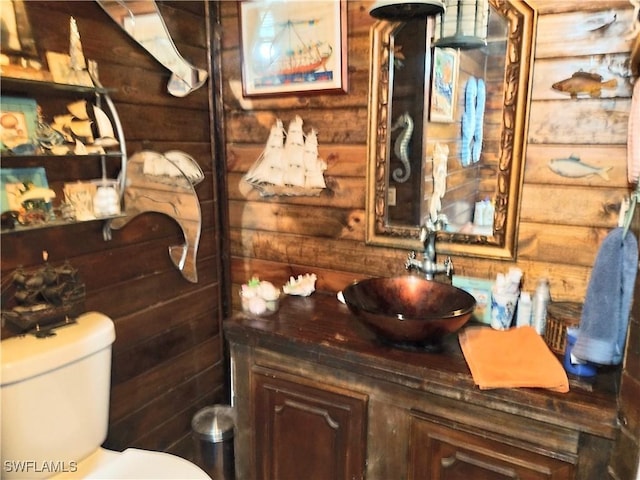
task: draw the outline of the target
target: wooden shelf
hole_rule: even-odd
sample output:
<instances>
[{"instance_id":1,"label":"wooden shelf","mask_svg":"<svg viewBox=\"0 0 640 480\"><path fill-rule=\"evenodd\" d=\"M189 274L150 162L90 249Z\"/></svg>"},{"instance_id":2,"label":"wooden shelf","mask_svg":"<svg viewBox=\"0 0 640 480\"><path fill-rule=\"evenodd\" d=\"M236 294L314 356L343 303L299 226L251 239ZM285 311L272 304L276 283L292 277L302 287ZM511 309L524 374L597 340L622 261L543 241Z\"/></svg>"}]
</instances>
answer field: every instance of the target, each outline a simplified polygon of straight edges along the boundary
<instances>
[{"instance_id":1,"label":"wooden shelf","mask_svg":"<svg viewBox=\"0 0 640 480\"><path fill-rule=\"evenodd\" d=\"M27 226L17 224L14 229L0 229L0 235L14 234L37 230L62 226L66 226L89 222L113 220L114 219L127 217L123 214L111 216L99 217L93 219L78 221L75 220L67 221L59 219L51 220L39 224Z\"/></svg>"},{"instance_id":2,"label":"wooden shelf","mask_svg":"<svg viewBox=\"0 0 640 480\"><path fill-rule=\"evenodd\" d=\"M110 89L99 86L90 86L63 84L44 80L37 80L2 76L2 82L0 90L1 95L12 95L29 97L35 100L55 105L58 97L62 100L67 99L82 99L93 102L100 108L104 102L107 115L112 124L114 135L118 143L118 150L112 149L103 153L92 153L85 155L76 155L72 152L62 155L53 155L41 153L22 155L16 154L6 151L2 152L4 168L8 162L10 167L29 166L36 164L46 164L48 168L56 168L56 162L60 159L67 158L100 160L102 177L105 177L107 161L119 158L121 165L120 173L118 177L120 186L120 205L122 200L126 179L127 156L121 123L114 105L109 96ZM56 218L39 224L26 226L18 224L12 229L1 229L0 234L12 234L85 222L69 221ZM104 221L103 234L105 241L111 239L110 225L112 220L121 216L115 216L92 219L87 221ZM75 179L84 178L76 172ZM55 180L60 184L60 177Z\"/></svg>"},{"instance_id":3,"label":"wooden shelf","mask_svg":"<svg viewBox=\"0 0 640 480\"><path fill-rule=\"evenodd\" d=\"M39 160L67 158L84 159L98 159L102 157L114 158L117 159L122 157L122 152L118 151L108 151L104 153L94 153L83 155L78 155L71 152L62 155L44 154L32 154L22 155L16 154L6 151L0 151L3 162L13 159L20 160Z\"/></svg>"},{"instance_id":4,"label":"wooden shelf","mask_svg":"<svg viewBox=\"0 0 640 480\"><path fill-rule=\"evenodd\" d=\"M75 85L63 84L45 81L6 77L2 76L2 92L13 92L27 94L49 93L53 91L61 92L65 92L76 95L82 95L105 94L109 93L108 89L97 87L91 87Z\"/></svg>"}]
</instances>

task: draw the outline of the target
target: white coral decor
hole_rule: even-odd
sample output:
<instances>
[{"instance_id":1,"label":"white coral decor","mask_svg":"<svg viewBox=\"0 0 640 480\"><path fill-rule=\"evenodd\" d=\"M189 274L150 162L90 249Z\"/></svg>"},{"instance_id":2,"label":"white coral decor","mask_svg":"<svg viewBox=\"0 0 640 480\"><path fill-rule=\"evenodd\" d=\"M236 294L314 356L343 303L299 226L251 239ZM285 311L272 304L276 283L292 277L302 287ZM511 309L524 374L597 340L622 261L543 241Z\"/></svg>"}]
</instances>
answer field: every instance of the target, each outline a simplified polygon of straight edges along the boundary
<instances>
[{"instance_id":1,"label":"white coral decor","mask_svg":"<svg viewBox=\"0 0 640 480\"><path fill-rule=\"evenodd\" d=\"M280 294L280 290L276 288L271 282L265 281L260 281L257 277L253 277L248 283L241 286L240 294L242 301L242 306L244 310L256 315L262 315L266 313L274 313L278 308L278 301Z\"/></svg>"},{"instance_id":2,"label":"white coral decor","mask_svg":"<svg viewBox=\"0 0 640 480\"><path fill-rule=\"evenodd\" d=\"M318 277L314 274L307 274L303 275L299 275L296 280L293 276L289 279L288 283L283 286L284 293L291 295L308 296L315 291L315 283Z\"/></svg>"},{"instance_id":3,"label":"white coral decor","mask_svg":"<svg viewBox=\"0 0 640 480\"><path fill-rule=\"evenodd\" d=\"M258 292L260 297L261 297L266 301L270 301L278 299L280 292L273 284L267 281L261 281L258 287Z\"/></svg>"}]
</instances>

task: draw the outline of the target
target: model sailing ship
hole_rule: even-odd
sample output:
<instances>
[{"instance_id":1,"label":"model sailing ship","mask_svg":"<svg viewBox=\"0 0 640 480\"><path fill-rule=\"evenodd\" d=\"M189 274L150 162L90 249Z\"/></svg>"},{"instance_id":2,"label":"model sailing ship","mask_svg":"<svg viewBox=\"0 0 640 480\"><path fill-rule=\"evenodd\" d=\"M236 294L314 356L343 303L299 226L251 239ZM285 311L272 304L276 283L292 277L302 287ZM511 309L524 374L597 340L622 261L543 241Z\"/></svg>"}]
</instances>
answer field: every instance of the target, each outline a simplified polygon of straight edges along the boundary
<instances>
[{"instance_id":1,"label":"model sailing ship","mask_svg":"<svg viewBox=\"0 0 640 480\"><path fill-rule=\"evenodd\" d=\"M84 310L85 285L80 278L77 270L68 261L56 268L48 263L48 252L43 252L44 265L31 269L17 268L14 273L2 280L2 309L0 313L3 322L8 321L23 332L34 328L38 329L59 322L68 322L70 318L77 316Z\"/></svg>"},{"instance_id":2,"label":"model sailing ship","mask_svg":"<svg viewBox=\"0 0 640 480\"><path fill-rule=\"evenodd\" d=\"M297 196L308 195L306 196L318 195L326 186L323 174L328 165L318 156L318 148L317 133L313 128L305 135L303 129L303 120L297 115L285 133L282 121L278 119L272 127L266 146L256 161L243 178L247 182L259 191L264 196L282 195Z\"/></svg>"}]
</instances>

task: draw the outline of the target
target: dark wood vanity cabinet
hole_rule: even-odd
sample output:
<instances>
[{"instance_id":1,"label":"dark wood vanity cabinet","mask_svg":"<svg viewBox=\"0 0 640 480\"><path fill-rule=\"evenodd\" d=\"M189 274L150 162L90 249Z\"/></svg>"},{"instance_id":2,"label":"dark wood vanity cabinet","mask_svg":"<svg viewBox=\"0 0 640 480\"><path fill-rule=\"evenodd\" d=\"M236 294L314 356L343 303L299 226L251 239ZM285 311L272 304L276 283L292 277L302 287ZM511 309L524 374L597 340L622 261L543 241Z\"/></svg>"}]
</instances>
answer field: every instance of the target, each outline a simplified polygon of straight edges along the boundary
<instances>
[{"instance_id":1,"label":"dark wood vanity cabinet","mask_svg":"<svg viewBox=\"0 0 640 480\"><path fill-rule=\"evenodd\" d=\"M558 460L498 441L488 439L479 434L469 433L440 423L419 414L413 414L411 424L411 432L409 470L408 480L432 479L437 480L458 480L543 479L574 479L574 467L569 463Z\"/></svg>"},{"instance_id":2,"label":"dark wood vanity cabinet","mask_svg":"<svg viewBox=\"0 0 640 480\"><path fill-rule=\"evenodd\" d=\"M223 323L230 350L233 404L238 419L234 439L237 479L421 479L567 479L590 480L607 478L606 466L617 431L615 395L596 386L590 391L574 388L566 394L537 389L510 389L480 390L475 386L455 336L447 341L440 353L406 351L382 344L331 296L316 294L309 298L284 297L278 313L265 319L239 314Z\"/></svg>"},{"instance_id":3,"label":"dark wood vanity cabinet","mask_svg":"<svg viewBox=\"0 0 640 480\"><path fill-rule=\"evenodd\" d=\"M350 479L363 478L366 453L365 431L367 408L367 396L361 394L312 382L272 370L260 368L253 372L252 386L253 390L256 446L255 455L258 474L256 478L279 480Z\"/></svg>"}]
</instances>

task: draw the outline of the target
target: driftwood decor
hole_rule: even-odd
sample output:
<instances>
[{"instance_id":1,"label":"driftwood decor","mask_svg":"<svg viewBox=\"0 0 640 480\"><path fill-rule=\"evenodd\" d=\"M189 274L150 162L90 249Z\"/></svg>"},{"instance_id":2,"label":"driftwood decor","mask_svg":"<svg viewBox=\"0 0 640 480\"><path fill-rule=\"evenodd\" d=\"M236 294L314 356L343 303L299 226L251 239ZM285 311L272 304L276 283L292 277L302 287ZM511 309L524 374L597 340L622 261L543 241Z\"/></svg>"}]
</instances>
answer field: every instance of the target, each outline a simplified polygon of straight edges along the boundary
<instances>
[{"instance_id":1,"label":"driftwood decor","mask_svg":"<svg viewBox=\"0 0 640 480\"><path fill-rule=\"evenodd\" d=\"M182 230L186 242L182 245L169 246L169 254L173 263L187 280L194 283L198 282L196 261L201 229L201 215L200 204L193 186L203 180L203 174L196 162L183 152L173 151L162 154L150 151L144 151L131 156L127 165L127 182L124 195L125 217L112 220L109 226L113 229L120 229L136 216L148 212L161 213L174 219Z\"/></svg>"}]
</instances>

